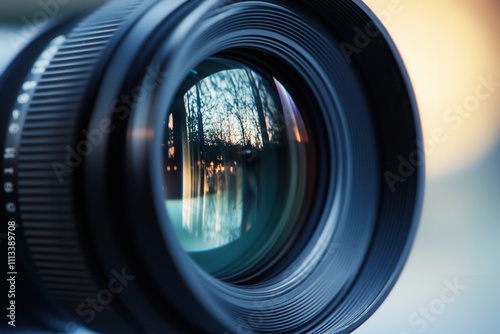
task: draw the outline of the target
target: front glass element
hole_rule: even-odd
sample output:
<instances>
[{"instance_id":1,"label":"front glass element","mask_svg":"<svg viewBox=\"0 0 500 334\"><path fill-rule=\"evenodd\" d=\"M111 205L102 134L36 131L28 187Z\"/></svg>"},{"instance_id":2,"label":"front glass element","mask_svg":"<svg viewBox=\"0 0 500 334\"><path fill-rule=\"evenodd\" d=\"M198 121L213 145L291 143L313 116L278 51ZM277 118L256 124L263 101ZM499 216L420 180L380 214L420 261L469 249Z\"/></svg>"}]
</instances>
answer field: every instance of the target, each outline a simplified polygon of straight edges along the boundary
<instances>
[{"instance_id":1,"label":"front glass element","mask_svg":"<svg viewBox=\"0 0 500 334\"><path fill-rule=\"evenodd\" d=\"M261 74L241 64L219 59L210 59L191 71L180 90L164 124L163 155L166 204L168 215L182 247L205 269L212 273L226 269L237 263L245 265L279 250L299 224L306 195L306 184L311 178L308 163L307 149L310 141L308 131L291 96L275 78Z\"/></svg>"}]
</instances>

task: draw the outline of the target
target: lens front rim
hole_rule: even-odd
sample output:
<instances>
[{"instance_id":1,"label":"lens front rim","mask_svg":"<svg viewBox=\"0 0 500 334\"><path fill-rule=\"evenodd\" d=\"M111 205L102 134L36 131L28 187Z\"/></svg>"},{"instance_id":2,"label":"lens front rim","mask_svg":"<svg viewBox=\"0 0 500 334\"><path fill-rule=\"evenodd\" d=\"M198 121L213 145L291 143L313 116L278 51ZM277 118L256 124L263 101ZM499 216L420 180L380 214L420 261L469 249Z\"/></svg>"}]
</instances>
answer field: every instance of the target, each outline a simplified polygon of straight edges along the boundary
<instances>
[{"instance_id":1,"label":"lens front rim","mask_svg":"<svg viewBox=\"0 0 500 334\"><path fill-rule=\"evenodd\" d=\"M150 187L154 197L156 221L160 225L169 219L164 212L163 196L157 180L161 178L161 159L153 150L160 147L159 134L156 138L154 133L162 133L160 120L165 119L172 93L186 73L206 58L225 50L245 50L251 60L252 50L260 50L277 56L296 69L301 69L308 86L317 87L323 83L323 94L316 93L316 99L322 100L321 94L332 98L321 107L331 127L327 132L331 155L337 157L329 163L338 169L331 181L328 208L306 250L302 248L300 253L307 258L298 263L313 263L309 268L297 265L293 271L275 278L274 281L264 282L246 289L230 287L199 272L179 246L172 230L166 227L163 231L169 255L176 265L180 275L194 290L201 303L219 319L231 327L242 326L259 331L296 329L310 325L311 315L316 312L322 313L321 307L310 306L308 312L292 302L306 286L329 287L329 294L317 291L301 300L301 304L314 301L325 309L327 304L340 300L342 295L347 291L363 261L365 253L368 248L375 219L379 182L377 176L378 171L374 146L375 138L369 124L361 122L370 118L361 83L357 79L355 72L346 66L340 50L334 48L326 55L320 51L324 44L333 45L332 41L316 35L305 37L301 34L312 26L301 26L302 30L287 34L285 28L279 33L268 28L260 30L256 28L259 20L253 21L244 16L251 12L270 15L260 22L269 23L272 19L293 20L298 18L282 7L265 3L254 4L242 3L218 9L218 16L213 17L213 12L209 11L203 24L185 32L178 45L170 40L152 62L153 66L160 64L161 71L170 75L162 86L137 107L129 131L155 128L141 144L136 138L129 142L128 160L130 164L143 165L133 172L135 176L139 170L147 171L142 181L152 183ZM269 313L288 312L296 321L287 328L280 320L261 324L252 323L253 314L262 310L255 306L256 296L279 296L270 300L276 305ZM317 42L315 51L323 56L324 64L332 59L332 52L337 56L337 68L330 76L321 71L325 66L309 66L312 62L301 62L299 54L311 54L307 50L311 39ZM349 233L347 225L349 215L360 224L356 229L351 221L350 233L357 233L355 248L345 247L339 251L337 244L339 240L329 240L334 233L339 239L342 232ZM373 207L366 207L364 212L354 212L346 201L353 193L369 199L366 203L373 203ZM337 263L337 280L326 283L323 278L333 276L324 274L325 267L317 264L326 257L330 263ZM352 156L352 142L357 140L360 150L357 157ZM359 161L361 157L374 164L360 169ZM346 119L347 109L357 114L358 122L354 119ZM223 26L224 22L243 22L240 27ZM252 23L252 30L245 29L245 19ZM337 87L333 88L329 83L335 76ZM195 45L202 40L205 47L201 50ZM361 140L352 137L358 130L361 134ZM277 41L275 45L269 45L269 40ZM236 310L223 306L229 303ZM294 40L294 35L303 38ZM236 20L239 13L242 20ZM286 296L286 290L293 292ZM318 76L312 78L311 72ZM354 234L347 239L353 240ZM339 69L344 69L343 76ZM343 94L340 83L344 86Z\"/></svg>"}]
</instances>

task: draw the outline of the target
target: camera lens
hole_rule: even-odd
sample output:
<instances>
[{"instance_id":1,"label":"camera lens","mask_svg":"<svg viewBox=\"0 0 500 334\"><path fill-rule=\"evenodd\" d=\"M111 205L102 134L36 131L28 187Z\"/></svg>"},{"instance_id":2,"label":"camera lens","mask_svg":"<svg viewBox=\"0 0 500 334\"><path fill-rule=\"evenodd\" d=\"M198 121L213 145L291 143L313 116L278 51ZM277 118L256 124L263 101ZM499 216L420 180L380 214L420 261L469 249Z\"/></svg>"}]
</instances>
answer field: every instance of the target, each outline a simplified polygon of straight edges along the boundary
<instances>
[{"instance_id":1,"label":"camera lens","mask_svg":"<svg viewBox=\"0 0 500 334\"><path fill-rule=\"evenodd\" d=\"M344 0L326 1L248 1L114 0L89 13L71 15L46 27L12 62L0 80L3 101L0 107L1 214L9 233L15 233L17 262L12 262L11 277L17 277L15 309L8 312L25 315L16 327L25 332L65 331L75 323L100 333L346 333L354 330L376 310L394 285L409 252L418 220L422 195L423 159L417 159L421 138L418 115L406 71L390 39L371 12L359 1ZM4 308L12 307L11 296Z\"/></svg>"},{"instance_id":2,"label":"camera lens","mask_svg":"<svg viewBox=\"0 0 500 334\"><path fill-rule=\"evenodd\" d=\"M251 268L264 258L274 258L291 237L292 232L301 224L298 210L309 210L303 200L308 196L306 184L314 181L312 166L316 165L311 154L314 146L309 140L310 136L294 100L279 81L268 74L256 72L243 64L223 59L209 59L193 69L183 84L165 121L164 140L162 144L167 212L182 246L203 269L212 274L233 275L240 271Z\"/></svg>"}]
</instances>

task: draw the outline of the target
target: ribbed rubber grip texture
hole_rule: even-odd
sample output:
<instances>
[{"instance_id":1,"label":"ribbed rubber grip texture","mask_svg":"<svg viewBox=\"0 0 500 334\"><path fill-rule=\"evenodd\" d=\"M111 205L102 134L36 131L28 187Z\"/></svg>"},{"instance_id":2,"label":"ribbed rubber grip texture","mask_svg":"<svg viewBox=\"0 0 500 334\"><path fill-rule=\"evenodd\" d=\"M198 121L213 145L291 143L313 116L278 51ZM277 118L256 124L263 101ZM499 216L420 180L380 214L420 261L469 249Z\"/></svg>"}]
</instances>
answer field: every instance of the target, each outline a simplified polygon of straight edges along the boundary
<instances>
[{"instance_id":1,"label":"ribbed rubber grip texture","mask_svg":"<svg viewBox=\"0 0 500 334\"><path fill-rule=\"evenodd\" d=\"M28 243L35 264L43 280L51 292L67 307L73 310L89 296L95 295L98 290L90 274L83 254L78 232L74 198L72 194L72 178L71 168L66 171L64 177L58 176L54 167L55 162L67 167L66 157L70 148L76 150L73 143L78 135L77 123L85 97L94 87L88 87L109 42L124 22L143 1L135 1L116 1L103 7L87 17L74 27L46 67L32 94L26 113L19 150L19 172L18 185L21 216Z\"/></svg>"}]
</instances>

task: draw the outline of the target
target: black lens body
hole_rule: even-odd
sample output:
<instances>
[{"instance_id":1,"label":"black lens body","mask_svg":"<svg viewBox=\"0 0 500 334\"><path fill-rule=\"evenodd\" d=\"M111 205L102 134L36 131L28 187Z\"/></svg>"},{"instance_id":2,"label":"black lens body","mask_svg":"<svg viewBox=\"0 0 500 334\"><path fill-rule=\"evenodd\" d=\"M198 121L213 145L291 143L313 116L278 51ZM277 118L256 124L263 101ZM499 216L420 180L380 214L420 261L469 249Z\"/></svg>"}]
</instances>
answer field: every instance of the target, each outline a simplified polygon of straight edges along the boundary
<instances>
[{"instance_id":1,"label":"black lens body","mask_svg":"<svg viewBox=\"0 0 500 334\"><path fill-rule=\"evenodd\" d=\"M111 2L90 13L61 19L39 34L15 59L0 79L2 102L0 106L0 201L1 267L2 333L66 333L81 326L104 333L350 333L373 314L395 284L409 253L419 219L424 179L423 157L415 159L422 138L417 110L408 76L390 38L376 18L361 1L336 0L292 1L273 0L239 1L128 0ZM230 69L225 63L238 64L251 81L260 80L277 103L261 97L255 99L255 128L253 137L228 139L217 171L242 187L242 213L251 214L257 207L286 209L290 189L300 194L287 210L297 223L270 231L284 236L269 239L269 251L259 252L264 244L248 242L241 254L230 257L231 247L205 254L187 254L174 231L172 215L165 208L165 187L182 187L175 177L165 180L165 155L160 148L168 142L168 121L173 109L186 108L178 97L213 74ZM269 134L265 135L262 102L282 107L288 133L299 153L288 172L256 173L273 151L276 161L284 161L287 155L269 146L275 133L266 117ZM260 185L291 181L305 169L309 176L283 193ZM211 201L214 190L211 174L197 174L207 178L207 190L199 191ZM197 131L172 131L172 137L193 138ZM237 175L237 164L259 178ZM227 256L231 268L209 262ZM400 157L412 157L412 165L403 166ZM265 198L252 207L249 198ZM269 209L263 217L279 217Z\"/></svg>"}]
</instances>

